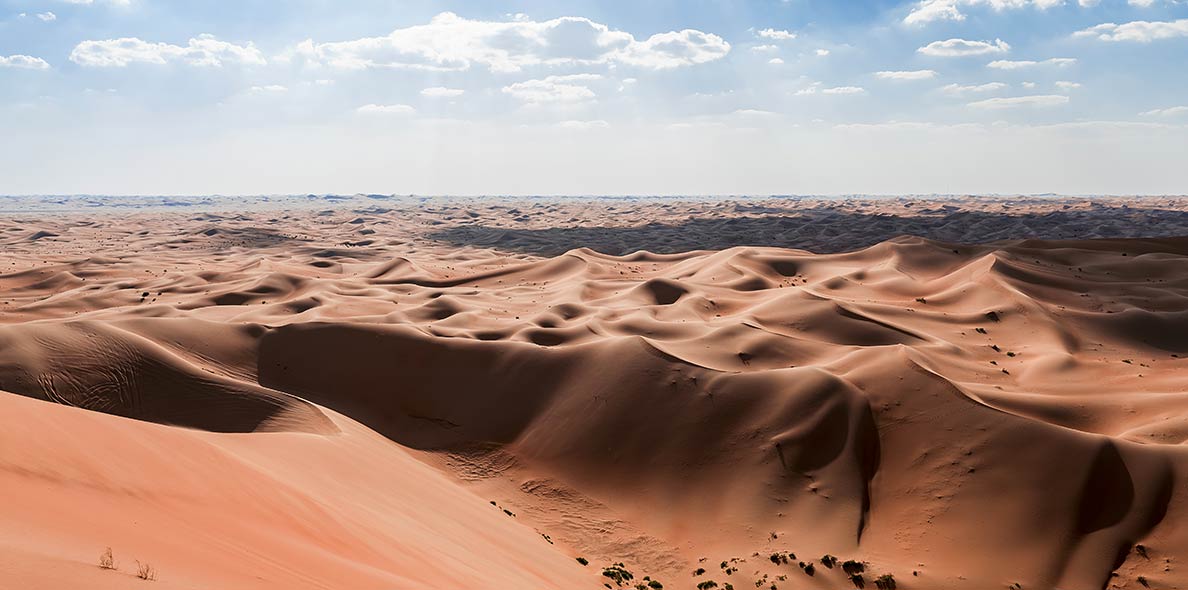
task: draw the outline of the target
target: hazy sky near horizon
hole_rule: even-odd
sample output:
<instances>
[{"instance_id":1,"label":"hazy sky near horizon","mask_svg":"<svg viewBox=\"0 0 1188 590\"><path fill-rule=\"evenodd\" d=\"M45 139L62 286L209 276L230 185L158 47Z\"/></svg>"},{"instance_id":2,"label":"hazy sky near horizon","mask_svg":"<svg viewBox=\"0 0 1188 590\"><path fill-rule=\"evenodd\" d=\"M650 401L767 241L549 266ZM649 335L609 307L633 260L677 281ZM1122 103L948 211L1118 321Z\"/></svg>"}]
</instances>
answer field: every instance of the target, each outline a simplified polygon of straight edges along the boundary
<instances>
[{"instance_id":1,"label":"hazy sky near horizon","mask_svg":"<svg viewBox=\"0 0 1188 590\"><path fill-rule=\"evenodd\" d=\"M0 194L66 193L151 194L357 192L473 195L492 194L1188 193L1188 0L686 0L601 2L357 0L0 0Z\"/></svg>"}]
</instances>

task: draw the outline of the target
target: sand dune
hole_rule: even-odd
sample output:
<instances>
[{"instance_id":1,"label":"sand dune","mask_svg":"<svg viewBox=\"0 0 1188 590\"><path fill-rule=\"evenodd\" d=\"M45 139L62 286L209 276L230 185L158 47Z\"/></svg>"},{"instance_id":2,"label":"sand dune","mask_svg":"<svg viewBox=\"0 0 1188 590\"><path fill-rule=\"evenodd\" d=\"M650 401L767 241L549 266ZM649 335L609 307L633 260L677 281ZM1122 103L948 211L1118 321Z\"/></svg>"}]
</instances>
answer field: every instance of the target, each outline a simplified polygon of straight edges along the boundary
<instances>
[{"instance_id":1,"label":"sand dune","mask_svg":"<svg viewBox=\"0 0 1188 590\"><path fill-rule=\"evenodd\" d=\"M873 228L838 223L825 254L782 248L783 233L755 233L752 244L718 249L716 230L691 227L668 247L619 255L625 232L553 255L570 237L542 228L462 246L460 229L568 222L578 210L626 223L612 202L337 210L249 212L232 217L151 211L117 217L46 216L8 221L0 234L9 254L0 275L0 503L0 578L27 587L138 587L132 559L152 562L164 587L309 588L598 588L613 562L679 589L713 580L720 587L851 588L891 574L897 588L1182 588L1185 529L1188 422L1188 238L1124 239L1109 204L1055 200L1012 205L1012 213L982 214L951 241L899 236L866 246ZM922 235L956 231L952 222L998 202L900 200L885 225L920 224ZM678 220L714 207L724 222L779 216L773 203L730 206L659 202L630 206ZM980 236L1013 233L1056 239L1070 210L1109 239L986 242ZM123 564L116 573L94 565L107 545ZM825 554L864 563L862 573L821 563ZM1180 216L1171 201L1159 201L1138 215Z\"/></svg>"}]
</instances>

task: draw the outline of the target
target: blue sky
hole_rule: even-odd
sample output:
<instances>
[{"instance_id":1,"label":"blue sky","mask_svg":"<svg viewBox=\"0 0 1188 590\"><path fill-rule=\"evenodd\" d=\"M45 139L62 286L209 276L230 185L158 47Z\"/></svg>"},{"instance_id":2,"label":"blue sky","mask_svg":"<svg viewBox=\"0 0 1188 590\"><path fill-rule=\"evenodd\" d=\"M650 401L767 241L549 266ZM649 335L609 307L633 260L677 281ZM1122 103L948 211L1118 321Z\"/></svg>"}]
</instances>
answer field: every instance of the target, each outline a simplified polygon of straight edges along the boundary
<instances>
[{"instance_id":1,"label":"blue sky","mask_svg":"<svg viewBox=\"0 0 1188 590\"><path fill-rule=\"evenodd\" d=\"M845 2L834 0L729 0L554 2L323 0L182 2L169 0L0 0L0 193L223 194L330 192L449 194L597 194L1188 193L1188 3L1183 0L940 0Z\"/></svg>"}]
</instances>

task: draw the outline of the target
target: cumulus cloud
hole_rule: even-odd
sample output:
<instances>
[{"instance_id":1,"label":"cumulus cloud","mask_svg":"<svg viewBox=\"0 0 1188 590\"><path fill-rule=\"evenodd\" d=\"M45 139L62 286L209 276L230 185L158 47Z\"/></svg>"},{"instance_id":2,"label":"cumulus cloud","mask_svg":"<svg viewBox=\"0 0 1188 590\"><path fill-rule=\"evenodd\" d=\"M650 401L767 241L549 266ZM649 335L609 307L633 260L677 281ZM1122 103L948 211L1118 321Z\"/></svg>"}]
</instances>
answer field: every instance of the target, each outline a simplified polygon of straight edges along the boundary
<instances>
[{"instance_id":1,"label":"cumulus cloud","mask_svg":"<svg viewBox=\"0 0 1188 590\"><path fill-rule=\"evenodd\" d=\"M409 105L403 104L392 104L388 105L372 104L357 107L356 112L363 114L402 115L415 113L415 108Z\"/></svg>"},{"instance_id":2,"label":"cumulus cloud","mask_svg":"<svg viewBox=\"0 0 1188 590\"><path fill-rule=\"evenodd\" d=\"M768 63L774 65L782 65L785 63L783 59L777 57L769 60Z\"/></svg>"},{"instance_id":3,"label":"cumulus cloud","mask_svg":"<svg viewBox=\"0 0 1188 590\"><path fill-rule=\"evenodd\" d=\"M797 37L796 33L783 30L778 30L770 28L767 28L756 32L759 37L775 40L791 40Z\"/></svg>"},{"instance_id":4,"label":"cumulus cloud","mask_svg":"<svg viewBox=\"0 0 1188 590\"><path fill-rule=\"evenodd\" d=\"M1033 95L1005 98L993 98L969 103L968 106L973 108L997 110L1024 107L1052 107L1067 104L1069 100L1068 96L1056 95Z\"/></svg>"},{"instance_id":5,"label":"cumulus cloud","mask_svg":"<svg viewBox=\"0 0 1188 590\"><path fill-rule=\"evenodd\" d=\"M1146 8L1150 7L1154 4L1155 0L1128 0L1129 5L1138 7L1142 8Z\"/></svg>"},{"instance_id":6,"label":"cumulus cloud","mask_svg":"<svg viewBox=\"0 0 1188 590\"><path fill-rule=\"evenodd\" d=\"M187 46L147 42L137 38L123 38L107 40L89 40L79 43L70 54L70 60L80 65L90 67L124 67L132 63L163 64L178 62L190 65L219 67L225 64L254 65L264 65L266 61L260 51L250 42L245 45L239 45L219 40L207 33L189 40Z\"/></svg>"},{"instance_id":7,"label":"cumulus cloud","mask_svg":"<svg viewBox=\"0 0 1188 590\"><path fill-rule=\"evenodd\" d=\"M44 60L40 58L26 55L16 54L18 55L4 56L0 55L0 68L30 69L37 70L45 70L50 68L50 65Z\"/></svg>"},{"instance_id":8,"label":"cumulus cloud","mask_svg":"<svg viewBox=\"0 0 1188 590\"><path fill-rule=\"evenodd\" d=\"M996 60L989 63L987 67L996 69L1007 70L1014 70L1034 67L1037 66L1051 66L1064 67L1072 65L1078 61L1074 58L1052 58L1043 61L1021 60Z\"/></svg>"},{"instance_id":9,"label":"cumulus cloud","mask_svg":"<svg viewBox=\"0 0 1188 590\"><path fill-rule=\"evenodd\" d=\"M923 25L931 22L948 20L953 21L963 21L966 17L960 8L964 7L984 5L998 11L1033 7L1043 10L1064 4L1064 0L919 0L903 21L907 25ZM1096 0L1079 0L1082 6L1096 4Z\"/></svg>"},{"instance_id":10,"label":"cumulus cloud","mask_svg":"<svg viewBox=\"0 0 1188 590\"><path fill-rule=\"evenodd\" d=\"M466 92L462 89L455 89L443 87L432 87L421 90L420 95L433 98L451 98L460 96Z\"/></svg>"},{"instance_id":11,"label":"cumulus cloud","mask_svg":"<svg viewBox=\"0 0 1188 590\"><path fill-rule=\"evenodd\" d=\"M37 13L36 17L44 22L51 22L56 20L57 18L56 14L51 11L48 11L43 13Z\"/></svg>"},{"instance_id":12,"label":"cumulus cloud","mask_svg":"<svg viewBox=\"0 0 1188 590\"><path fill-rule=\"evenodd\" d=\"M862 94L866 92L865 88L853 86L843 86L822 88L822 82L812 82L810 85L795 92L795 96L806 96L818 94L837 95L851 95Z\"/></svg>"},{"instance_id":13,"label":"cumulus cloud","mask_svg":"<svg viewBox=\"0 0 1188 590\"><path fill-rule=\"evenodd\" d=\"M280 93L288 90L287 86L272 84L274 85L264 85L252 86L249 90L250 93L257 94Z\"/></svg>"},{"instance_id":14,"label":"cumulus cloud","mask_svg":"<svg viewBox=\"0 0 1188 590\"><path fill-rule=\"evenodd\" d=\"M1147 43L1157 40L1181 37L1188 37L1188 19L1181 19L1173 21L1133 21L1125 24L1105 23L1073 33L1073 37L1087 37L1109 42L1138 42Z\"/></svg>"},{"instance_id":15,"label":"cumulus cloud","mask_svg":"<svg viewBox=\"0 0 1188 590\"><path fill-rule=\"evenodd\" d=\"M323 43L306 40L282 57L286 59L300 59L308 63L348 69L383 68L404 68L437 71L466 70L476 64L498 72L516 72L527 66L619 63L654 69L669 69L714 61L728 54L731 46L719 36L691 29L659 33L639 41L630 33L615 30L583 17L563 17L546 21L535 21L523 18L507 21L471 20L446 11L432 18L428 24L396 29L387 36Z\"/></svg>"},{"instance_id":16,"label":"cumulus cloud","mask_svg":"<svg viewBox=\"0 0 1188 590\"><path fill-rule=\"evenodd\" d=\"M1083 86L1079 83L1070 81L1056 81L1055 84L1056 87L1063 90L1071 90L1080 88Z\"/></svg>"},{"instance_id":17,"label":"cumulus cloud","mask_svg":"<svg viewBox=\"0 0 1188 590\"><path fill-rule=\"evenodd\" d=\"M1164 117L1188 114L1188 106L1176 106L1160 109L1155 109L1139 113L1143 116L1157 116Z\"/></svg>"},{"instance_id":18,"label":"cumulus cloud","mask_svg":"<svg viewBox=\"0 0 1188 590\"><path fill-rule=\"evenodd\" d=\"M817 49L816 51L815 49L815 54L822 57L830 55L830 50L826 49Z\"/></svg>"},{"instance_id":19,"label":"cumulus cloud","mask_svg":"<svg viewBox=\"0 0 1188 590\"><path fill-rule=\"evenodd\" d=\"M575 102L594 98L597 94L583 83L599 80L603 77L597 74L573 74L571 75L551 76L541 79L535 79L514 83L503 88L503 92L528 103Z\"/></svg>"},{"instance_id":20,"label":"cumulus cloud","mask_svg":"<svg viewBox=\"0 0 1188 590\"><path fill-rule=\"evenodd\" d=\"M940 89L945 93L957 95L971 93L981 93L997 91L1007 88L1007 84L999 82L992 82L978 85L967 85L949 84Z\"/></svg>"},{"instance_id":21,"label":"cumulus cloud","mask_svg":"<svg viewBox=\"0 0 1188 590\"><path fill-rule=\"evenodd\" d=\"M993 43L985 41L973 41L954 38L942 41L936 41L917 49L917 52L925 55L937 57L957 57L981 55L995 53L1007 53L1010 49L1010 45L997 38Z\"/></svg>"},{"instance_id":22,"label":"cumulus cloud","mask_svg":"<svg viewBox=\"0 0 1188 590\"><path fill-rule=\"evenodd\" d=\"M846 95L861 94L866 92L864 88L852 86L843 86L837 87L825 88L821 90L821 94L840 95Z\"/></svg>"},{"instance_id":23,"label":"cumulus cloud","mask_svg":"<svg viewBox=\"0 0 1188 590\"><path fill-rule=\"evenodd\" d=\"M756 53L767 52L771 52L778 51L779 48L775 45L767 44L757 45L752 47L751 50Z\"/></svg>"},{"instance_id":24,"label":"cumulus cloud","mask_svg":"<svg viewBox=\"0 0 1188 590\"><path fill-rule=\"evenodd\" d=\"M874 74L880 79L893 80L910 81L932 79L938 75L936 71L932 70L915 70L911 71L879 71Z\"/></svg>"}]
</instances>

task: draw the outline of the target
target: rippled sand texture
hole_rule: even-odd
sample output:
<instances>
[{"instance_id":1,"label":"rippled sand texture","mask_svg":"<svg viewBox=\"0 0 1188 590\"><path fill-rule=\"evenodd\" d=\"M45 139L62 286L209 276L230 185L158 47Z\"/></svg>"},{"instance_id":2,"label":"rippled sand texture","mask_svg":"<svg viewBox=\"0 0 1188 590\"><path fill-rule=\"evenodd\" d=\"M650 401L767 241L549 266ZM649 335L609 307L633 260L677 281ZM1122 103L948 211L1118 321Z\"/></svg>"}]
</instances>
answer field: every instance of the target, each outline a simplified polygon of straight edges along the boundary
<instances>
[{"instance_id":1,"label":"rippled sand texture","mask_svg":"<svg viewBox=\"0 0 1188 590\"><path fill-rule=\"evenodd\" d=\"M740 588L852 588L891 574L897 588L1181 588L1188 584L1188 452L1188 239L1077 239L1188 234L1183 201L983 200L901 200L875 202L451 201L210 214L160 209L9 215L0 229L0 581L22 588L138 588L135 559L157 567L159 588L601 588L603 567L616 562L669 588L691 588L710 580ZM110 545L120 569L99 569L98 555ZM864 572L842 572L845 560L865 561Z\"/></svg>"}]
</instances>

